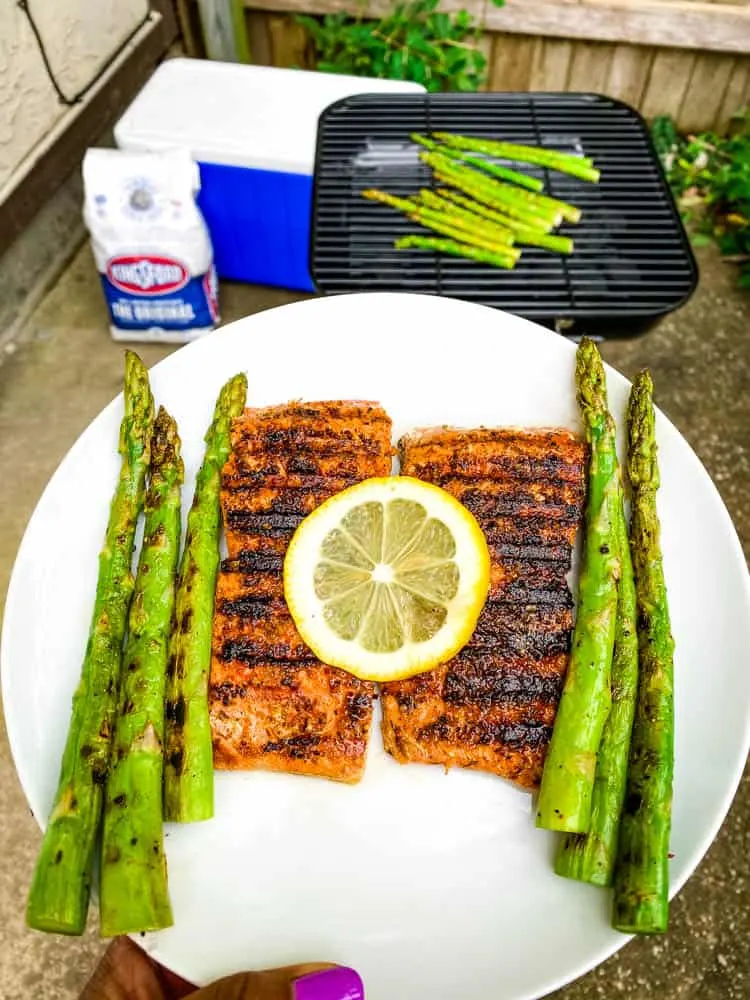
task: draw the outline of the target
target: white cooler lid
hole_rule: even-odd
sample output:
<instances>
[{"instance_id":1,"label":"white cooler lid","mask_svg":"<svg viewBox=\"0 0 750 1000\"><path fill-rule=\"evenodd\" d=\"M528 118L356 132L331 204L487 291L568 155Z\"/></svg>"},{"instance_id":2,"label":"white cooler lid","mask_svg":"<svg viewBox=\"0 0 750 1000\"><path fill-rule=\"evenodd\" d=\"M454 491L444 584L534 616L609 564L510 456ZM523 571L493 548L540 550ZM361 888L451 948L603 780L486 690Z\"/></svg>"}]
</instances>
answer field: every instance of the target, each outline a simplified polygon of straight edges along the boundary
<instances>
[{"instance_id":1,"label":"white cooler lid","mask_svg":"<svg viewBox=\"0 0 750 1000\"><path fill-rule=\"evenodd\" d=\"M415 83L183 58L165 61L152 76L114 127L115 141L121 149L135 151L157 151L176 146L187 148L195 160L307 175L313 174L318 117L332 103L351 95L365 93L422 93L425 88Z\"/></svg>"}]
</instances>

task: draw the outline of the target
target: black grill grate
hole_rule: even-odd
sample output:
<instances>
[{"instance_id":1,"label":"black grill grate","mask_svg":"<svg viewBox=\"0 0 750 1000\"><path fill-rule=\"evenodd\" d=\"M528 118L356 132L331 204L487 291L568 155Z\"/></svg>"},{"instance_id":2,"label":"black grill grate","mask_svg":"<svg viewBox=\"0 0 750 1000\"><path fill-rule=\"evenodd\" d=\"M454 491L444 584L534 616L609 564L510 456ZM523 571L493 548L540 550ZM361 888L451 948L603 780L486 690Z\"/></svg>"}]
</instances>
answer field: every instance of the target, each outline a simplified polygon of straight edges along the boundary
<instances>
[{"instance_id":1,"label":"black grill grate","mask_svg":"<svg viewBox=\"0 0 750 1000\"><path fill-rule=\"evenodd\" d=\"M644 122L635 111L616 101L589 94L511 94L361 95L338 102L325 111L319 122L311 251L311 273L320 292L335 294L361 290L417 291L452 296L499 308L551 325L568 320L572 329L610 336L637 332L683 303L695 288L698 271ZM393 250L396 237L424 231L389 208L362 200L360 191L374 186L402 196L433 184L430 171L418 160L418 148L408 140L410 132L446 131L577 152L592 157L602 174L598 186L542 169L513 166L543 178L547 193L579 206L584 212L580 224L560 228L575 239L575 253L567 258L527 247L514 271L505 272L474 262L425 252Z\"/></svg>"}]
</instances>

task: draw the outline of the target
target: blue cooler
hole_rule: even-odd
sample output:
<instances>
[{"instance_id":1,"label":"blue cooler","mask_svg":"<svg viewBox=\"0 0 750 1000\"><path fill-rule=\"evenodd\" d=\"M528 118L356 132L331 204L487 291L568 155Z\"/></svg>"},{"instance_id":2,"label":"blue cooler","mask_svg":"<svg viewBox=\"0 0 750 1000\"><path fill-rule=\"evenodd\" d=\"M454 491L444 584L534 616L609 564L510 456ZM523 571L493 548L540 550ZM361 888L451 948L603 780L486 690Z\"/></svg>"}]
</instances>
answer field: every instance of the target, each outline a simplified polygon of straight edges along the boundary
<instances>
[{"instance_id":1,"label":"blue cooler","mask_svg":"<svg viewBox=\"0 0 750 1000\"><path fill-rule=\"evenodd\" d=\"M177 146L188 149L200 166L201 188L198 202L211 234L217 273L222 278L313 292L308 261L316 136L319 115L333 102L355 94L380 92L421 93L425 88L413 83L188 59L172 59L161 64L114 128L116 143L124 151L158 151Z\"/></svg>"}]
</instances>

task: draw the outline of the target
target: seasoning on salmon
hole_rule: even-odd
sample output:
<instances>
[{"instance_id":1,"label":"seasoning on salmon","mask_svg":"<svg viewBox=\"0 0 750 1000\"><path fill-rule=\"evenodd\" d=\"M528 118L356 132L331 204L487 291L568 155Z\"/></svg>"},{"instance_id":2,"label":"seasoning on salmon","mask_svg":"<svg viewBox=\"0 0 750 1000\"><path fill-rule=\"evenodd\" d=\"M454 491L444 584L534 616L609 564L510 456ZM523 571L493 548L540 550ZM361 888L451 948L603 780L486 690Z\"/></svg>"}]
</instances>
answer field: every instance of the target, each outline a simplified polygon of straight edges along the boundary
<instances>
[{"instance_id":1,"label":"seasoning on salmon","mask_svg":"<svg viewBox=\"0 0 750 1000\"><path fill-rule=\"evenodd\" d=\"M286 548L299 523L312 510L338 492L366 478L390 474L392 457L390 419L381 407L363 400L292 404L249 410L232 425L233 452L222 473L222 506L228 550L217 584L214 622L210 699L215 766L224 769L262 769L320 776L346 782L357 782L363 773L372 714L374 686L317 660L298 635L284 600L282 572Z\"/></svg>"},{"instance_id":2,"label":"seasoning on salmon","mask_svg":"<svg viewBox=\"0 0 750 1000\"><path fill-rule=\"evenodd\" d=\"M571 639L573 601L567 582L575 536L583 513L586 445L568 430L502 429L461 430L437 428L406 435L399 443L402 473L435 483L454 495L475 515L487 538L492 560L490 596L470 642L450 663L416 677L382 686L383 737L386 750L401 763L419 762L468 767L495 773L527 789L538 787L567 666Z\"/></svg>"}]
</instances>

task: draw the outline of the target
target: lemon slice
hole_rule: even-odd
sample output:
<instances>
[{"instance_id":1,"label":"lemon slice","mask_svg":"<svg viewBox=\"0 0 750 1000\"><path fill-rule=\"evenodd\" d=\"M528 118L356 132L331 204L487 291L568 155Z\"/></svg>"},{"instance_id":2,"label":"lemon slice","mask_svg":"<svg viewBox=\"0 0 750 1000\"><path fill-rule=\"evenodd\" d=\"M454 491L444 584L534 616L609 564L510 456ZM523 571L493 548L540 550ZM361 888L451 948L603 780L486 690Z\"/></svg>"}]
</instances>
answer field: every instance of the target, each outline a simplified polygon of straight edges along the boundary
<instances>
[{"instance_id":1,"label":"lemon slice","mask_svg":"<svg viewBox=\"0 0 750 1000\"><path fill-rule=\"evenodd\" d=\"M384 681L400 679L428 670L450 659L471 637L489 590L490 558L484 535L472 514L445 490L409 477L371 478L336 495L313 512L299 526L289 545L284 564L284 588L286 601L301 637L321 661L346 670L362 679Z\"/></svg>"}]
</instances>

